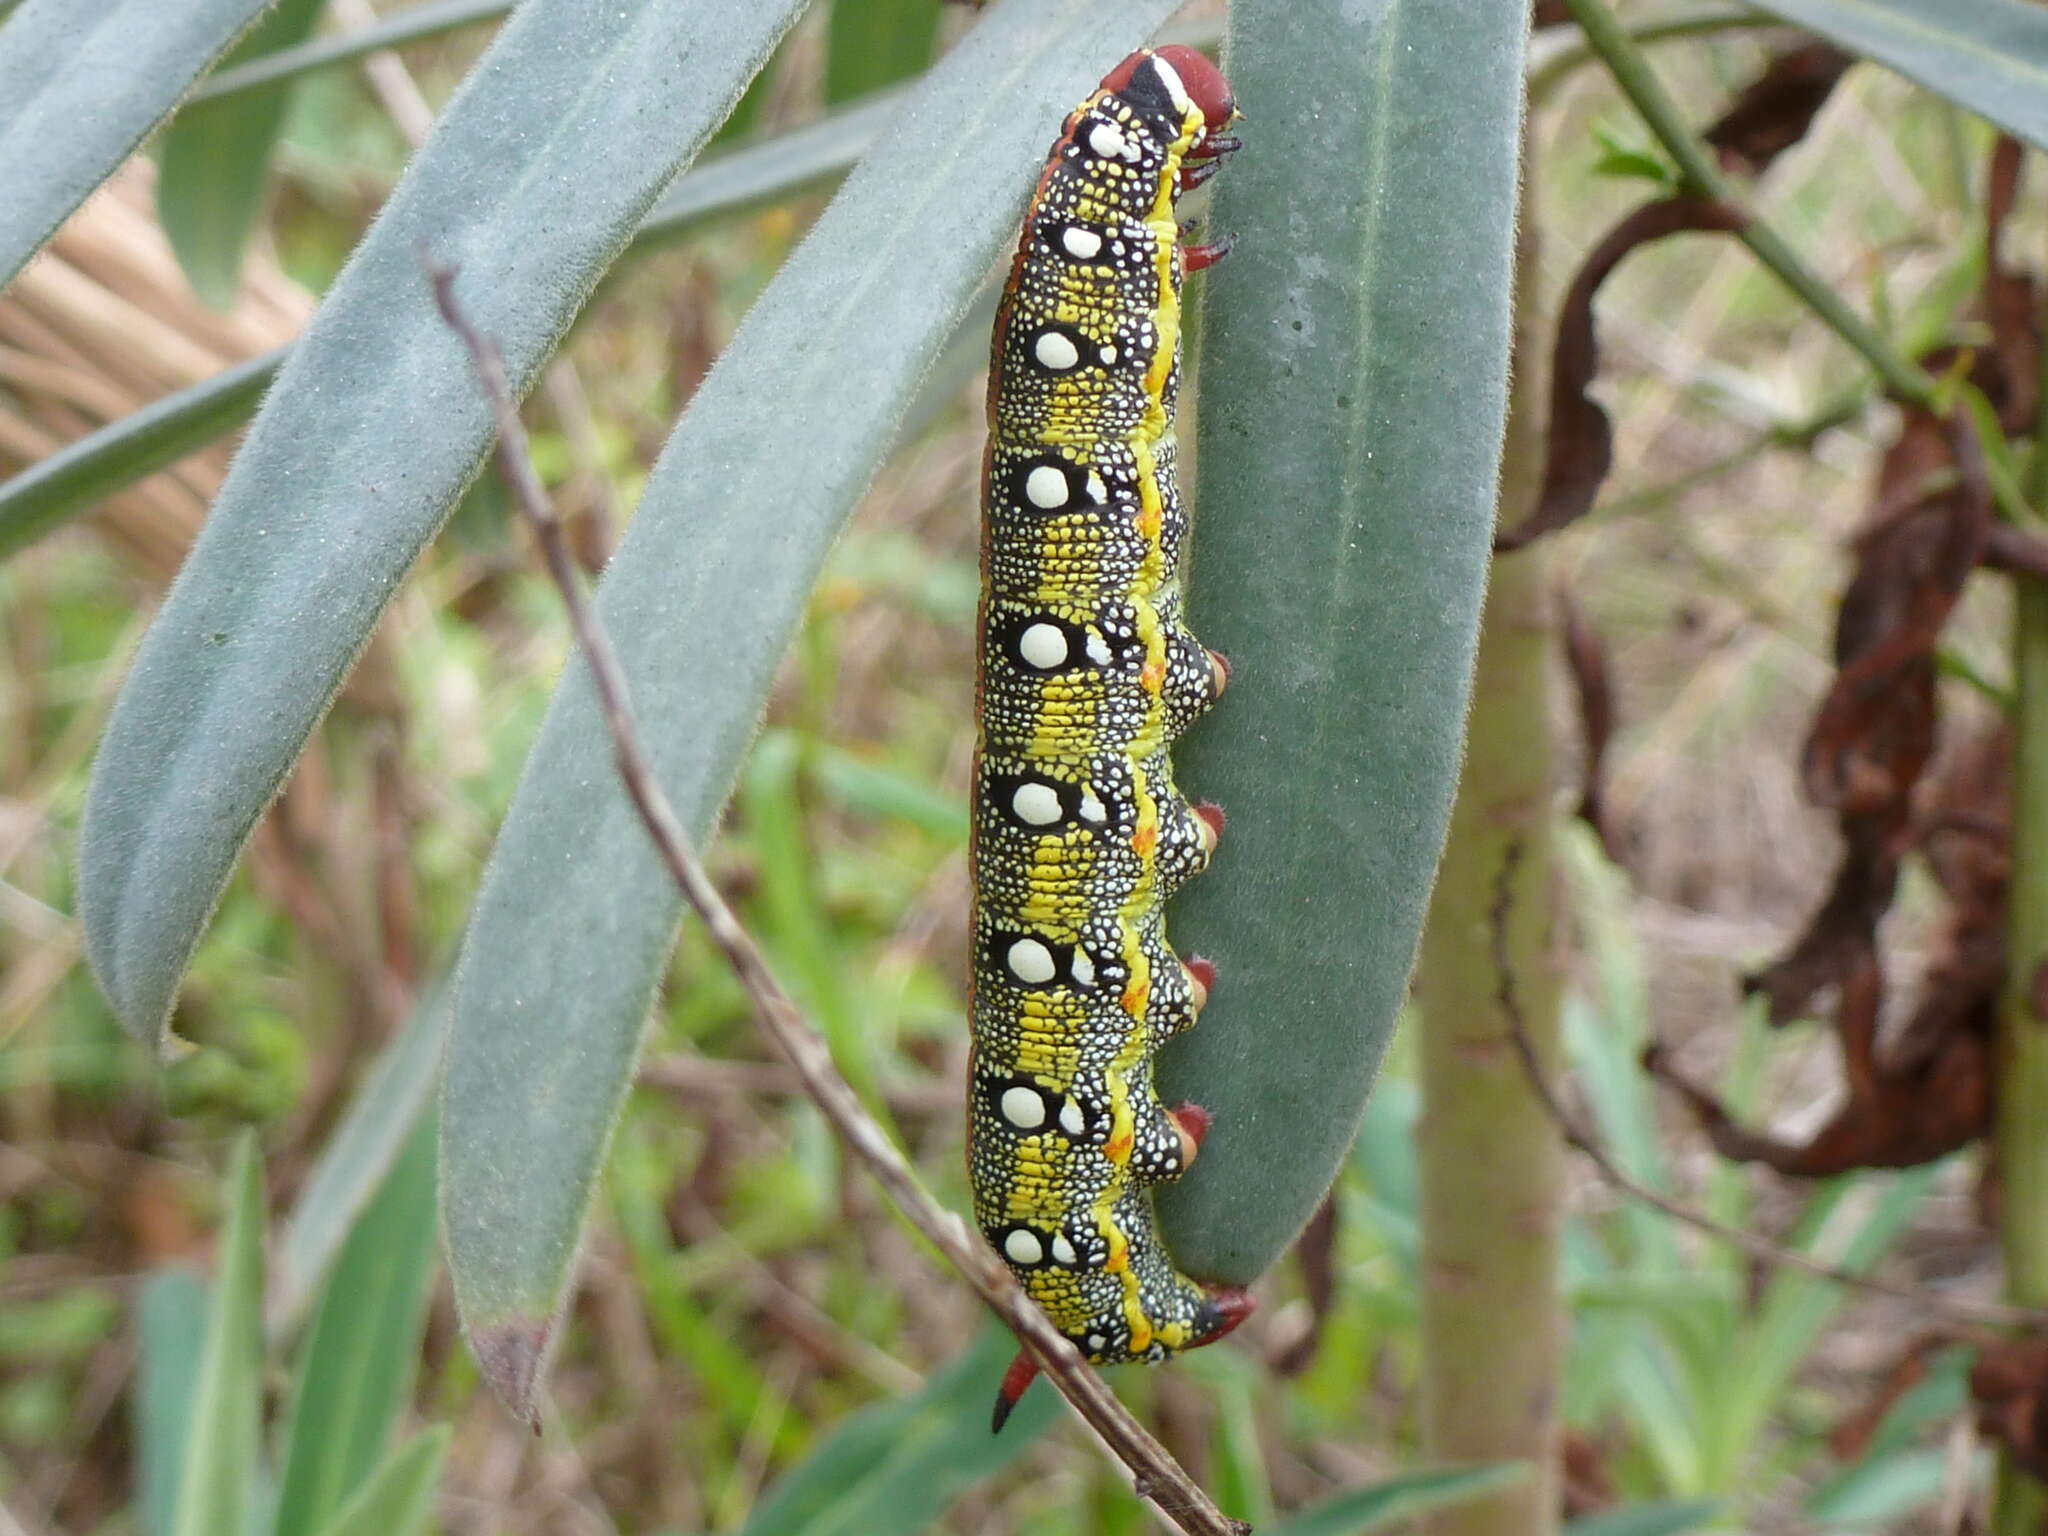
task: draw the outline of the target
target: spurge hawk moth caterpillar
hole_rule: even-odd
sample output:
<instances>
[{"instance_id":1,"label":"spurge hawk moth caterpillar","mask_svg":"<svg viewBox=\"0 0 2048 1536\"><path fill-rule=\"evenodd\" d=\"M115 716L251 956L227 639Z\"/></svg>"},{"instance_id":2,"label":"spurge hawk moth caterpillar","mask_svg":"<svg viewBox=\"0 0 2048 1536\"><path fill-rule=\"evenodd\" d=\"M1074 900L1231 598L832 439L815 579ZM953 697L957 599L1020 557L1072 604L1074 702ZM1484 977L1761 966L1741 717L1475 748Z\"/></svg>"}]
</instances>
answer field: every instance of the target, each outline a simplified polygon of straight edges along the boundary
<instances>
[{"instance_id":1,"label":"spurge hawk moth caterpillar","mask_svg":"<svg viewBox=\"0 0 2048 1536\"><path fill-rule=\"evenodd\" d=\"M1194 1022L1216 974L1206 960L1176 956L1162 930L1165 898L1207 863L1224 823L1219 809L1189 803L1174 786L1168 745L1222 693L1228 668L1182 625L1178 568L1187 522L1176 484L1174 422L1180 371L1180 292L1184 274L1214 263L1226 246L1180 245L1176 199L1208 178L1238 142L1221 131L1238 115L1222 74L1193 49L1171 46L1134 52L1065 120L1033 197L995 326L988 401L974 801L969 1163L977 1222L1035 1300L1092 1362L1152 1361L1223 1335L1251 1311L1240 1288L1206 1288L1178 1271L1156 1234L1149 1186L1178 1177L1194 1158L1209 1120L1197 1107L1165 1108L1152 1085L1155 1048ZM994 1415L998 1429L1036 1370L1026 1354L1006 1374Z\"/></svg>"}]
</instances>

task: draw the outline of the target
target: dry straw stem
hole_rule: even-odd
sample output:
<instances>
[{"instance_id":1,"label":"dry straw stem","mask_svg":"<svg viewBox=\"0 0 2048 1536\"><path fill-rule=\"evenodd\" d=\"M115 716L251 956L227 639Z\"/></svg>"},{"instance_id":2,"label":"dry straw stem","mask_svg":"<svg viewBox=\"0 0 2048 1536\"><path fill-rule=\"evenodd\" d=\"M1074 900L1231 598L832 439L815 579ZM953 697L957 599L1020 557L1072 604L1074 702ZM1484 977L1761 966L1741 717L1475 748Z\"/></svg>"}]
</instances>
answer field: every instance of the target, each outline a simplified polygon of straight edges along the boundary
<instances>
[{"instance_id":1,"label":"dry straw stem","mask_svg":"<svg viewBox=\"0 0 2048 1536\"><path fill-rule=\"evenodd\" d=\"M990 1248L934 1199L834 1065L827 1045L774 979L761 953L712 884L645 758L616 655L582 591L577 564L530 461L526 440L495 344L475 330L453 294L456 270L421 253L442 317L465 345L498 425L497 460L522 514L531 525L597 690L622 780L684 900L695 911L748 993L760 1026L856 1159L864 1165L907 1219L942 1254L1016 1334L1052 1382L1134 1477L1135 1489L1189 1536L1249 1536L1250 1525L1225 1516L1182 1467L1112 1394L1100 1376L1031 1302Z\"/></svg>"},{"instance_id":2,"label":"dry straw stem","mask_svg":"<svg viewBox=\"0 0 2048 1536\"><path fill-rule=\"evenodd\" d=\"M1696 1208L1644 1184L1623 1169L1601 1143L1566 1106L1541 1065L1522 1016L1507 941L1514 877L1524 852L1520 838L1508 844L1497 878L1489 922L1496 980L1496 1002L1530 1086L1566 1142L1589 1159L1604 1179L1621 1193L1739 1249L1766 1265L1800 1270L1842 1286L1905 1300L1931 1315L1960 1324L2048 1332L2048 1310L1951 1297L1916 1286L1891 1282L1819 1260L1752 1232L1719 1221Z\"/></svg>"},{"instance_id":3,"label":"dry straw stem","mask_svg":"<svg viewBox=\"0 0 2048 1536\"><path fill-rule=\"evenodd\" d=\"M249 263L235 310L224 315L208 309L194 297L153 215L154 173L145 160L128 164L64 224L43 253L29 263L0 297L0 480L94 430L128 416L162 396L206 380L297 335L314 306L264 252ZM153 587L167 583L179 565L225 473L230 447L219 443L106 499L94 522Z\"/></svg>"}]
</instances>

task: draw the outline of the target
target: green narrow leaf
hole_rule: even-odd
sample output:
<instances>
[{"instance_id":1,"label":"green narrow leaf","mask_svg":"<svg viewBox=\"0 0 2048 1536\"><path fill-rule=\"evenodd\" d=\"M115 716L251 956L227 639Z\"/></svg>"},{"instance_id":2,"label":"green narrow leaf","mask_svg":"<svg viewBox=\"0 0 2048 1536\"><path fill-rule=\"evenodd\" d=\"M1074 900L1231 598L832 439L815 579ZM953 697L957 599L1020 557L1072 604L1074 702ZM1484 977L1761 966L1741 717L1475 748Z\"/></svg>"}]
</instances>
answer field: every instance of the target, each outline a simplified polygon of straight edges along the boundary
<instances>
[{"instance_id":1,"label":"green narrow leaf","mask_svg":"<svg viewBox=\"0 0 2048 1536\"><path fill-rule=\"evenodd\" d=\"M445 991L438 988L419 1003L403 1029L368 1072L301 1191L280 1239L267 1302L268 1325L274 1337L292 1329L349 1234L394 1166L434 1098L450 1012Z\"/></svg>"},{"instance_id":2,"label":"green narrow leaf","mask_svg":"<svg viewBox=\"0 0 2048 1536\"><path fill-rule=\"evenodd\" d=\"M138 1380L130 1405L137 1466L138 1500L143 1536L169 1536L180 1472L188 1436L206 1321L206 1287L197 1273L178 1266L153 1273L142 1288L137 1302Z\"/></svg>"},{"instance_id":3,"label":"green narrow leaf","mask_svg":"<svg viewBox=\"0 0 2048 1536\"><path fill-rule=\"evenodd\" d=\"M259 218L267 194L270 156L289 99L280 92L240 100L192 106L179 113L162 140L157 191L159 221L197 296L214 309L228 309L237 293L244 250ZM302 42L313 30L326 0L279 0L224 61L230 65L244 63Z\"/></svg>"},{"instance_id":4,"label":"green narrow leaf","mask_svg":"<svg viewBox=\"0 0 2048 1536\"><path fill-rule=\"evenodd\" d=\"M282 347L172 395L77 441L0 485L0 560L117 491L245 423L290 350ZM901 105L901 92L891 92L769 141L711 159L679 178L647 215L627 251L634 255L675 242L712 222L784 200L843 175L872 142L883 121Z\"/></svg>"},{"instance_id":5,"label":"green narrow leaf","mask_svg":"<svg viewBox=\"0 0 2048 1536\"><path fill-rule=\"evenodd\" d=\"M1756 6L1890 68L2044 150L2048 150L2048 10L2022 0L1888 0L1752 0Z\"/></svg>"},{"instance_id":6,"label":"green narrow leaf","mask_svg":"<svg viewBox=\"0 0 2048 1536\"><path fill-rule=\"evenodd\" d=\"M376 51L430 38L464 27L500 18L513 8L513 0L431 0L408 7L370 26L306 42L217 70L188 98L188 108L276 88L294 82L307 73L352 62Z\"/></svg>"},{"instance_id":7,"label":"green narrow leaf","mask_svg":"<svg viewBox=\"0 0 2048 1536\"><path fill-rule=\"evenodd\" d=\"M921 72L933 58L940 10L938 0L834 0L827 37L825 92L827 102L839 104L907 79Z\"/></svg>"},{"instance_id":8,"label":"green narrow leaf","mask_svg":"<svg viewBox=\"0 0 2048 1536\"><path fill-rule=\"evenodd\" d=\"M1673 1536L1705 1526L1719 1516L1722 1506L1719 1500L1703 1498L1660 1502L1634 1506L1574 1520L1564 1527L1565 1536Z\"/></svg>"},{"instance_id":9,"label":"green narrow leaf","mask_svg":"<svg viewBox=\"0 0 2048 1536\"><path fill-rule=\"evenodd\" d=\"M746 1522L741 1536L914 1536L931 1528L959 1496L1021 1457L1061 1413L1061 1398L1043 1385L1022 1402L999 1436L989 1434L988 1415L997 1385L1016 1348L1013 1334L987 1321L969 1350L912 1396L869 1408L845 1421L770 1491Z\"/></svg>"},{"instance_id":10,"label":"green narrow leaf","mask_svg":"<svg viewBox=\"0 0 2048 1536\"><path fill-rule=\"evenodd\" d=\"M685 826L701 839L726 796L773 676L831 540L873 473L920 377L998 254L1014 241L1018 217L1056 124L1091 85L1172 8L1171 1L1004 0L930 73L754 308L669 442L599 593L599 609L627 668L645 743ZM657 979L675 934L679 900L621 789L583 668L572 666L559 689L495 850L459 965L444 1100L445 1221L458 1301L486 1369L510 1401L527 1404Z\"/></svg>"},{"instance_id":11,"label":"green narrow leaf","mask_svg":"<svg viewBox=\"0 0 2048 1536\"><path fill-rule=\"evenodd\" d=\"M1337 1496L1266 1529L1270 1536L1358 1536L1496 1491L1527 1476L1527 1468L1519 1462L1475 1467L1429 1469L1400 1475Z\"/></svg>"},{"instance_id":12,"label":"green narrow leaf","mask_svg":"<svg viewBox=\"0 0 2048 1536\"><path fill-rule=\"evenodd\" d=\"M1236 665L1230 692L1182 744L1179 783L1227 810L1231 827L1208 874L1192 883L1169 919L1177 946L1216 961L1221 984L1199 1025L1160 1053L1165 1100L1194 1099L1216 1117L1198 1163L1158 1198L1168 1244L1191 1274L1244 1284L1265 1270L1314 1211L1350 1143L1406 987L1456 779L1502 439L1526 5L1510 0L1237 0L1226 55L1248 142L1220 178L1211 227L1239 235L1230 259L1205 279L1190 620L1195 633Z\"/></svg>"},{"instance_id":13,"label":"green narrow leaf","mask_svg":"<svg viewBox=\"0 0 2048 1536\"><path fill-rule=\"evenodd\" d=\"M319 1530L319 1536L416 1536L425 1529L432 1512L443 1459L451 1432L446 1426L439 1426L417 1437L384 1461L334 1519Z\"/></svg>"},{"instance_id":14,"label":"green narrow leaf","mask_svg":"<svg viewBox=\"0 0 2048 1536\"><path fill-rule=\"evenodd\" d=\"M196 79L255 19L270 0L185 0L170 6L159 0L27 0L8 19L0 40L0 285L2 289L74 208L110 175Z\"/></svg>"},{"instance_id":15,"label":"green narrow leaf","mask_svg":"<svg viewBox=\"0 0 2048 1536\"><path fill-rule=\"evenodd\" d=\"M237 1142L227 1181L227 1219L219 1247L199 1370L187 1411L190 1415L171 1526L172 1536L223 1536L241 1531L256 1490L263 1361L261 1330L264 1207L260 1165L253 1133L244 1132Z\"/></svg>"},{"instance_id":16,"label":"green narrow leaf","mask_svg":"<svg viewBox=\"0 0 2048 1536\"><path fill-rule=\"evenodd\" d=\"M300 1359L274 1536L310 1536L339 1512L383 1456L391 1430L410 1395L435 1248L435 1135L431 1117L419 1122L377 1194L350 1235L334 1267Z\"/></svg>"},{"instance_id":17,"label":"green narrow leaf","mask_svg":"<svg viewBox=\"0 0 2048 1536\"><path fill-rule=\"evenodd\" d=\"M160 1046L179 980L240 850L406 570L454 505L491 442L490 420L460 343L437 318L419 247L463 268L457 287L473 321L501 345L514 387L523 391L665 184L703 141L802 4L800 0L614 0L595 14L583 0L528 0L500 33L446 111L280 373L193 550L144 642L113 711L88 793L80 863L80 901L92 971L127 1027Z\"/></svg>"}]
</instances>

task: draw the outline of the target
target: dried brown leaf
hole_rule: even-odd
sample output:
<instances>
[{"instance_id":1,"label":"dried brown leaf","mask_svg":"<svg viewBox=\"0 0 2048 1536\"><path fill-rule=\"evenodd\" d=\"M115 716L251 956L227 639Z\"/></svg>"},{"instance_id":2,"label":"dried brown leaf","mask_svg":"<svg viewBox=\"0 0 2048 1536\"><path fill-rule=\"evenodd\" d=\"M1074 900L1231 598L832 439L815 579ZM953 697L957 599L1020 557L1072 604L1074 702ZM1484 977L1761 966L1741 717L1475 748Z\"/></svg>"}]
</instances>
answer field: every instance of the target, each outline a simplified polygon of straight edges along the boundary
<instances>
[{"instance_id":1,"label":"dried brown leaf","mask_svg":"<svg viewBox=\"0 0 2048 1536\"><path fill-rule=\"evenodd\" d=\"M1521 525L1496 537L1496 551L1512 551L1576 520L1591 508L1612 463L1612 428L1604 410L1589 394L1599 363L1592 305L1601 283L1632 250L1668 236L1686 232L1731 232L1742 228L1747 215L1726 203L1682 195L1642 205L1621 220L1588 256L1561 305L1554 353L1544 483L1535 509Z\"/></svg>"},{"instance_id":2,"label":"dried brown leaf","mask_svg":"<svg viewBox=\"0 0 2048 1536\"><path fill-rule=\"evenodd\" d=\"M1828 43L1812 42L1779 54L1738 97L1728 111L1703 134L1706 140L1718 153L1723 167L1733 172L1760 173L1779 155L1802 139L1853 58Z\"/></svg>"}]
</instances>

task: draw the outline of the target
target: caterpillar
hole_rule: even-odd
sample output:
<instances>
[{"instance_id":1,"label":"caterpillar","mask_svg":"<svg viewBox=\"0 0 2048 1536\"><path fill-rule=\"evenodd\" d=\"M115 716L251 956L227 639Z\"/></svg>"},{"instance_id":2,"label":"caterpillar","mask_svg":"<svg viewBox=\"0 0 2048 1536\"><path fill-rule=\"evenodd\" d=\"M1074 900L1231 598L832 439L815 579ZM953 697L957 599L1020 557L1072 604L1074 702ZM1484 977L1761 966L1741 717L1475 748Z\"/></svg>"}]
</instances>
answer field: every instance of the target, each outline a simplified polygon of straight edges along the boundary
<instances>
[{"instance_id":1,"label":"caterpillar","mask_svg":"<svg viewBox=\"0 0 2048 1536\"><path fill-rule=\"evenodd\" d=\"M1093 1363L1151 1360L1219 1338L1252 1310L1243 1289L1206 1288L1177 1270L1155 1231L1149 1186L1183 1174L1209 1126L1199 1107L1165 1108L1152 1087L1155 1048L1194 1022L1216 977L1213 964L1169 949L1161 920L1164 899L1207 864L1225 821L1214 805L1191 805L1175 788L1167 747L1222 694L1229 668L1182 625L1177 566L1187 527L1176 484L1174 421L1180 374L1180 293L1184 276L1220 260L1230 243L1181 245L1176 199L1211 176L1238 141L1222 132L1238 115L1223 75L1191 48L1168 46L1130 54L1065 121L1031 201L994 330L984 473L974 801L969 1168L977 1223L1032 1297ZM1022 1352L1004 1378L993 1415L997 1430L1037 1372Z\"/></svg>"}]
</instances>

